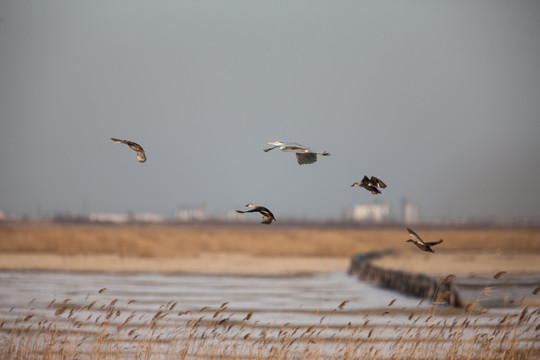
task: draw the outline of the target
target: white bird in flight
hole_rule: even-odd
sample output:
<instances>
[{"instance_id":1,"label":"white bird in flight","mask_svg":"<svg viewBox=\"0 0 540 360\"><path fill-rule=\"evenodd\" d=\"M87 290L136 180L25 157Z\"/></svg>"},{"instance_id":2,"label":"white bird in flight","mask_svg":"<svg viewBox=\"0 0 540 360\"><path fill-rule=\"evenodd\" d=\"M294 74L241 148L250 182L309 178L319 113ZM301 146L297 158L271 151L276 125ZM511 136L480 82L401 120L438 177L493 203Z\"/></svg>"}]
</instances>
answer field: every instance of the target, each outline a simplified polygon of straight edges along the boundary
<instances>
[{"instance_id":1,"label":"white bird in flight","mask_svg":"<svg viewBox=\"0 0 540 360\"><path fill-rule=\"evenodd\" d=\"M308 147L294 142L285 143L277 141L267 143L274 146L269 148L263 149L264 153L274 149L278 147L285 152L292 152L296 153L297 160L300 165L313 163L317 161L317 155L326 156L330 156L330 153L326 152L326 151L321 153L313 151Z\"/></svg>"}]
</instances>

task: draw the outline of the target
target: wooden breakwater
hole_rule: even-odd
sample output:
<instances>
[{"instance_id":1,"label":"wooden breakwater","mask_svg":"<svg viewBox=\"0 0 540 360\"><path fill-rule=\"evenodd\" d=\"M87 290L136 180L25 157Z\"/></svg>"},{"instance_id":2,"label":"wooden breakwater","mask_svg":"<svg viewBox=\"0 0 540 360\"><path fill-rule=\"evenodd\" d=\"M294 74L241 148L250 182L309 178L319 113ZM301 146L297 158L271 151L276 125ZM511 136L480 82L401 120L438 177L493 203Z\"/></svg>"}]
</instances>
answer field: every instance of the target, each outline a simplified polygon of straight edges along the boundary
<instances>
[{"instance_id":1,"label":"wooden breakwater","mask_svg":"<svg viewBox=\"0 0 540 360\"><path fill-rule=\"evenodd\" d=\"M382 268L374 265L370 261L391 253L391 250L388 251L377 251L359 254L355 255L352 259L349 273L363 280L380 286L425 299L437 304L446 304L458 307L462 306L451 280L451 276L441 279L429 275L412 273L402 271Z\"/></svg>"},{"instance_id":2,"label":"wooden breakwater","mask_svg":"<svg viewBox=\"0 0 540 360\"><path fill-rule=\"evenodd\" d=\"M495 307L540 306L540 273L510 273L502 272L498 274L473 274L449 275L443 278L435 274L429 274L413 273L397 270L388 269L373 265L372 260L391 254L393 250L385 250L358 254L352 258L349 273L371 283L430 301L434 304L446 304L456 307Z\"/></svg>"}]
</instances>

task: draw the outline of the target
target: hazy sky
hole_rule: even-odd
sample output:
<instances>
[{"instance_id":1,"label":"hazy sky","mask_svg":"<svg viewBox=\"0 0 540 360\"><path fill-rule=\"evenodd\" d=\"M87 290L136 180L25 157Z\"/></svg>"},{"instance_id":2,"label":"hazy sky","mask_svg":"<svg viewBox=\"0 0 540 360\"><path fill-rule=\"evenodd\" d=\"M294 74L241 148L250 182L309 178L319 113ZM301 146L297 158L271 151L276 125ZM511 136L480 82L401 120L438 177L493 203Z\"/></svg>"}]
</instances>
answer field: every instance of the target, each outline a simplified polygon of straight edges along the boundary
<instances>
[{"instance_id":1,"label":"hazy sky","mask_svg":"<svg viewBox=\"0 0 540 360\"><path fill-rule=\"evenodd\" d=\"M423 219L478 217L540 218L540 1L140 1L0 0L0 210L16 214L53 214L57 212L157 212L170 217L177 206L207 204L215 214L252 203L268 206L277 217L336 218L358 203L388 202L397 218L402 197L419 204ZM276 150L264 154L267 141L293 141L333 154L310 165L298 165L294 155ZM365 174L379 176L389 187L375 197L363 189L349 187ZM129 147L109 141L112 136L140 143L147 152L148 163L140 164Z\"/></svg>"}]
</instances>

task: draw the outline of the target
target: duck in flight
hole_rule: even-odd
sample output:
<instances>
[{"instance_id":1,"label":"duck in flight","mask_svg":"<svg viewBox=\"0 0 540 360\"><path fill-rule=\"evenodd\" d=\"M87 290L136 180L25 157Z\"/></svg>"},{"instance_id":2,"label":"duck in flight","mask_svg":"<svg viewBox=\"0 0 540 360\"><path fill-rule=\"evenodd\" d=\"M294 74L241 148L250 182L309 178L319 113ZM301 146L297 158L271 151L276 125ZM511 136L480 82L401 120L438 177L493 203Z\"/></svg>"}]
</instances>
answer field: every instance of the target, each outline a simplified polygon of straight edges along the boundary
<instances>
[{"instance_id":1,"label":"duck in flight","mask_svg":"<svg viewBox=\"0 0 540 360\"><path fill-rule=\"evenodd\" d=\"M111 138L112 141L118 143L127 144L132 150L136 151L137 155L138 161L142 163L146 161L146 158L145 153L143 149L140 145L136 143L131 141L118 139L114 138Z\"/></svg>"},{"instance_id":2,"label":"duck in flight","mask_svg":"<svg viewBox=\"0 0 540 360\"><path fill-rule=\"evenodd\" d=\"M250 203L245 206L253 209L245 211L240 210L236 210L237 213L247 213L258 212L262 214L263 216L261 223L266 224L271 224L272 221L277 221L271 211L265 207L261 206L257 206L251 203Z\"/></svg>"},{"instance_id":3,"label":"duck in flight","mask_svg":"<svg viewBox=\"0 0 540 360\"><path fill-rule=\"evenodd\" d=\"M386 188L386 184L381 180L374 176L371 176L371 178L369 178L365 175L361 182L362 183L356 182L351 185L353 187L362 187L369 191L373 194L376 195L376 194L380 194L382 192L377 188Z\"/></svg>"},{"instance_id":4,"label":"duck in flight","mask_svg":"<svg viewBox=\"0 0 540 360\"><path fill-rule=\"evenodd\" d=\"M415 244L418 248L424 251L434 253L434 250L430 247L439 244L443 242L443 238L435 242L424 242L412 229L408 228L407 229L409 233L410 237L406 242L411 242Z\"/></svg>"},{"instance_id":5,"label":"duck in flight","mask_svg":"<svg viewBox=\"0 0 540 360\"><path fill-rule=\"evenodd\" d=\"M273 147L263 149L264 153L279 147L281 151L288 152L292 152L296 153L297 160L300 165L307 164L311 164L317 161L317 155L324 156L330 156L330 153L326 152L326 151L321 153L313 151L308 147L294 142L285 143L277 141L267 143L270 145L273 145Z\"/></svg>"}]
</instances>

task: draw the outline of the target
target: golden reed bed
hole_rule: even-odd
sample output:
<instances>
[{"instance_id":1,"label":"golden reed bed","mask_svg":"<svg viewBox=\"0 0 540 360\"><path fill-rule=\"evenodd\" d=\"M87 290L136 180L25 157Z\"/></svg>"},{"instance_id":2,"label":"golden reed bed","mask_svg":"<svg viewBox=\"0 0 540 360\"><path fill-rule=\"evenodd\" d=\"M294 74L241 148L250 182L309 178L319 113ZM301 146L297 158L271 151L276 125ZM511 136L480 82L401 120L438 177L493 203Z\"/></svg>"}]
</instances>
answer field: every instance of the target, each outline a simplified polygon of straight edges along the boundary
<instances>
[{"instance_id":1,"label":"golden reed bed","mask_svg":"<svg viewBox=\"0 0 540 360\"><path fill-rule=\"evenodd\" d=\"M540 261L536 261L540 252L540 229L416 229L425 240L445 239L444 243L438 246L435 254L423 253L404 241L409 237L405 229L347 229L285 228L262 226L255 228L200 228L165 226L66 226L50 224L34 226L6 225L0 227L0 269L17 268L89 270L231 272L243 273L258 272L288 272L346 270L352 256L358 253L377 250L392 249L398 251L387 265L398 266L409 271L433 271L466 272L469 266L471 271L493 272L503 268L507 271L540 271Z\"/></svg>"},{"instance_id":2,"label":"golden reed bed","mask_svg":"<svg viewBox=\"0 0 540 360\"><path fill-rule=\"evenodd\" d=\"M65 255L87 254L115 254L123 256L160 257L188 256L211 252L241 252L263 256L311 256L348 257L360 252L384 249L409 249L411 244L405 244L408 235L405 229L378 230L374 229L290 229L263 227L259 229L249 228L193 228L171 227L139 227L135 226L115 227L46 225L48 226L0 226L0 252L41 252ZM441 238L445 240L436 250L501 250L515 252L540 252L540 230L536 229L420 229L418 231L425 240L433 240Z\"/></svg>"}]
</instances>

